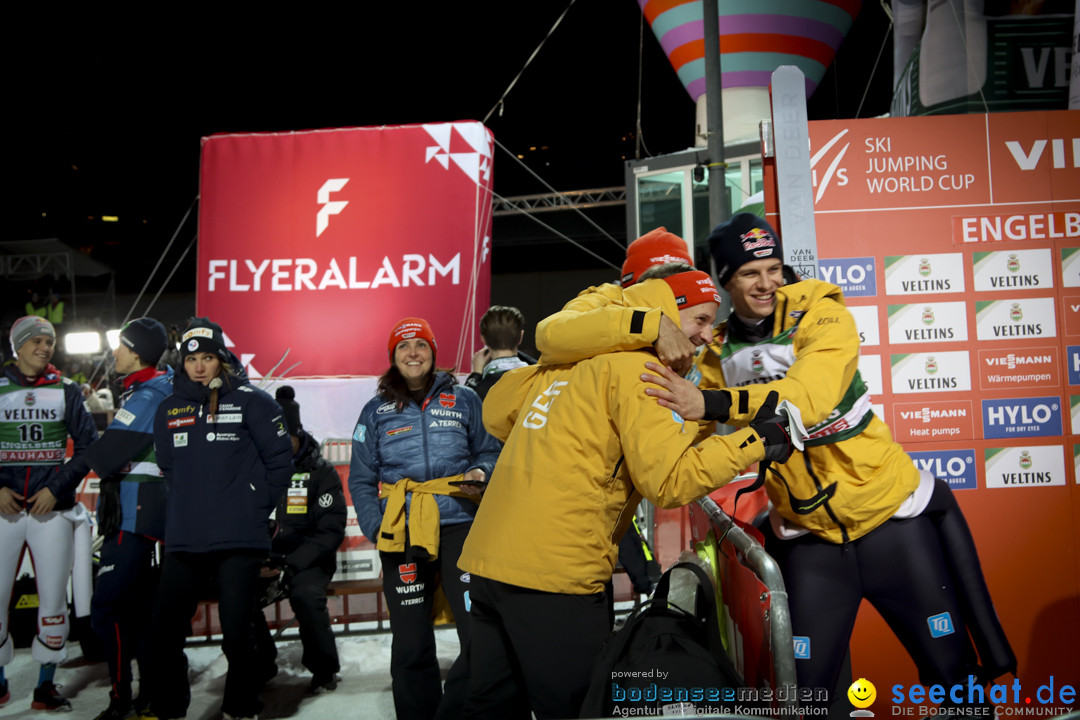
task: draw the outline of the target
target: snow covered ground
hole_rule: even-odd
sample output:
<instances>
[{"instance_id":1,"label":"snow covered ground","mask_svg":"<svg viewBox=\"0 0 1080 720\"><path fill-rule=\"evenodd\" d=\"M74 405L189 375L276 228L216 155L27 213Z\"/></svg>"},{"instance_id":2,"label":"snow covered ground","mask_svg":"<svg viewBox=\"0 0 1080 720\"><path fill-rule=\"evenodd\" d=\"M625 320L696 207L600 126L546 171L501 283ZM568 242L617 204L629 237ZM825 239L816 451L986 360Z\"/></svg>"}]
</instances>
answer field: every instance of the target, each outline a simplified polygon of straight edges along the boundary
<instances>
[{"instance_id":1,"label":"snow covered ground","mask_svg":"<svg viewBox=\"0 0 1080 720\"><path fill-rule=\"evenodd\" d=\"M342 668L337 691L314 696L307 692L311 677L300 661L302 648L298 637L288 635L278 641L278 674L263 693L264 709L259 718L354 718L360 720L394 720L389 668L391 634L385 632L376 634L339 636L337 642ZM62 692L72 703L73 711L62 715L65 720L91 720L107 706L109 685L107 669L104 663L87 664L81 656L77 643L72 643L69 660L57 670L55 679ZM221 720L220 704L228 664L218 643L193 642L188 644L192 698L187 720ZM39 665L33 661L28 648L16 650L14 661L4 669L13 697L0 711L0 718L44 717L47 713L30 711L31 696L38 677ZM454 628L436 629L439 659L444 675L458 654L459 644Z\"/></svg>"}]
</instances>

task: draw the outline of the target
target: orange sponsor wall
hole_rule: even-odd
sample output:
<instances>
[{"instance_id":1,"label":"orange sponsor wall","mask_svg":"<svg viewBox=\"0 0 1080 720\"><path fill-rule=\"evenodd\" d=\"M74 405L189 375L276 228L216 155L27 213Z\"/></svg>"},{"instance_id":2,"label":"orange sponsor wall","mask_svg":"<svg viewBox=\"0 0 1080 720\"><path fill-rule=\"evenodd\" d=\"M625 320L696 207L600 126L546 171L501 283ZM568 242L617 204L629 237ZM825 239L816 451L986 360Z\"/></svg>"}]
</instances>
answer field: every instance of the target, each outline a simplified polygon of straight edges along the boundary
<instances>
[{"instance_id":1,"label":"orange sponsor wall","mask_svg":"<svg viewBox=\"0 0 1080 720\"><path fill-rule=\"evenodd\" d=\"M1022 691L1031 694L1053 676L1055 686L1080 684L1080 279L1080 112L1061 111L815 122L809 123L820 278L841 286L863 338L861 371L871 387L874 405L917 464L950 481L974 535L996 608L1018 657ZM880 699L890 702L893 686L917 684L916 668L879 615L864 602L852 643L853 674L873 681ZM774 191L766 203L770 220L780 230Z\"/></svg>"}]
</instances>

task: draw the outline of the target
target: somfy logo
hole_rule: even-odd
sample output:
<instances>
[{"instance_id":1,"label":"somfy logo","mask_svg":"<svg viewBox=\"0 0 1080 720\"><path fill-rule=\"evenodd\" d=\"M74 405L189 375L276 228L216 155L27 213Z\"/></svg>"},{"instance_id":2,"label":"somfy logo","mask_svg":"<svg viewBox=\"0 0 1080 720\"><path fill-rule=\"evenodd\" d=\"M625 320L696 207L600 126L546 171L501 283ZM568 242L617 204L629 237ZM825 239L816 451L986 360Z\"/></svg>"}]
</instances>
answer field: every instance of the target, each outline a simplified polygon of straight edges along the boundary
<instances>
[{"instance_id":1,"label":"somfy logo","mask_svg":"<svg viewBox=\"0 0 1080 720\"><path fill-rule=\"evenodd\" d=\"M322 206L317 214L317 238L327 229L329 222L329 216L339 214L348 205L348 201L330 201L330 194L338 192L349 182L349 178L339 178L335 179L328 179L319 189L317 195L317 204Z\"/></svg>"}]
</instances>

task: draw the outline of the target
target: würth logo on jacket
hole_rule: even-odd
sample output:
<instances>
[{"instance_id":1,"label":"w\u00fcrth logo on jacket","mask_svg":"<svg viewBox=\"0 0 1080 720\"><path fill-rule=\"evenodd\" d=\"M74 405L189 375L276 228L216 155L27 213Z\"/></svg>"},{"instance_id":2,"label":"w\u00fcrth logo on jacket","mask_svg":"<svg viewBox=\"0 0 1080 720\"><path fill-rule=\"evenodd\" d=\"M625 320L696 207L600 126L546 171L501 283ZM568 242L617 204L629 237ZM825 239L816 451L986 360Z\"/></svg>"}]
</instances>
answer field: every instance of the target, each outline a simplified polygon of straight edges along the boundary
<instances>
[{"instance_id":1,"label":"w\u00fcrth logo on jacket","mask_svg":"<svg viewBox=\"0 0 1080 720\"><path fill-rule=\"evenodd\" d=\"M417 567L415 563L399 564L399 574L402 581L406 583L413 583L417 578Z\"/></svg>"},{"instance_id":2,"label":"w\u00fcrth logo on jacket","mask_svg":"<svg viewBox=\"0 0 1080 720\"><path fill-rule=\"evenodd\" d=\"M440 396L439 400L441 405L445 408L453 408L456 403L456 398L454 394L450 393L444 393L440 392Z\"/></svg>"}]
</instances>

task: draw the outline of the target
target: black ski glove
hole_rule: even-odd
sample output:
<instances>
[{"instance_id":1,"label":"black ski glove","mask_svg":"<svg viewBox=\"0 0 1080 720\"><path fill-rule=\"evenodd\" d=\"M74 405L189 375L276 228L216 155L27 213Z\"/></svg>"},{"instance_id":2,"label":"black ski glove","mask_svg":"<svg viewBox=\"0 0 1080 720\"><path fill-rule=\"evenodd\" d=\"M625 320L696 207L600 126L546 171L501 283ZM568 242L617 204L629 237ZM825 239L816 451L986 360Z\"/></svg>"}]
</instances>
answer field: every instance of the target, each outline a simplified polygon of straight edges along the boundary
<instances>
[{"instance_id":1,"label":"black ski glove","mask_svg":"<svg viewBox=\"0 0 1080 720\"><path fill-rule=\"evenodd\" d=\"M760 435L765 445L765 460L774 462L783 463L787 461L794 449L788 429L788 416L784 411L776 412L776 407L778 400L778 392L771 391L751 422L749 426Z\"/></svg>"}]
</instances>

